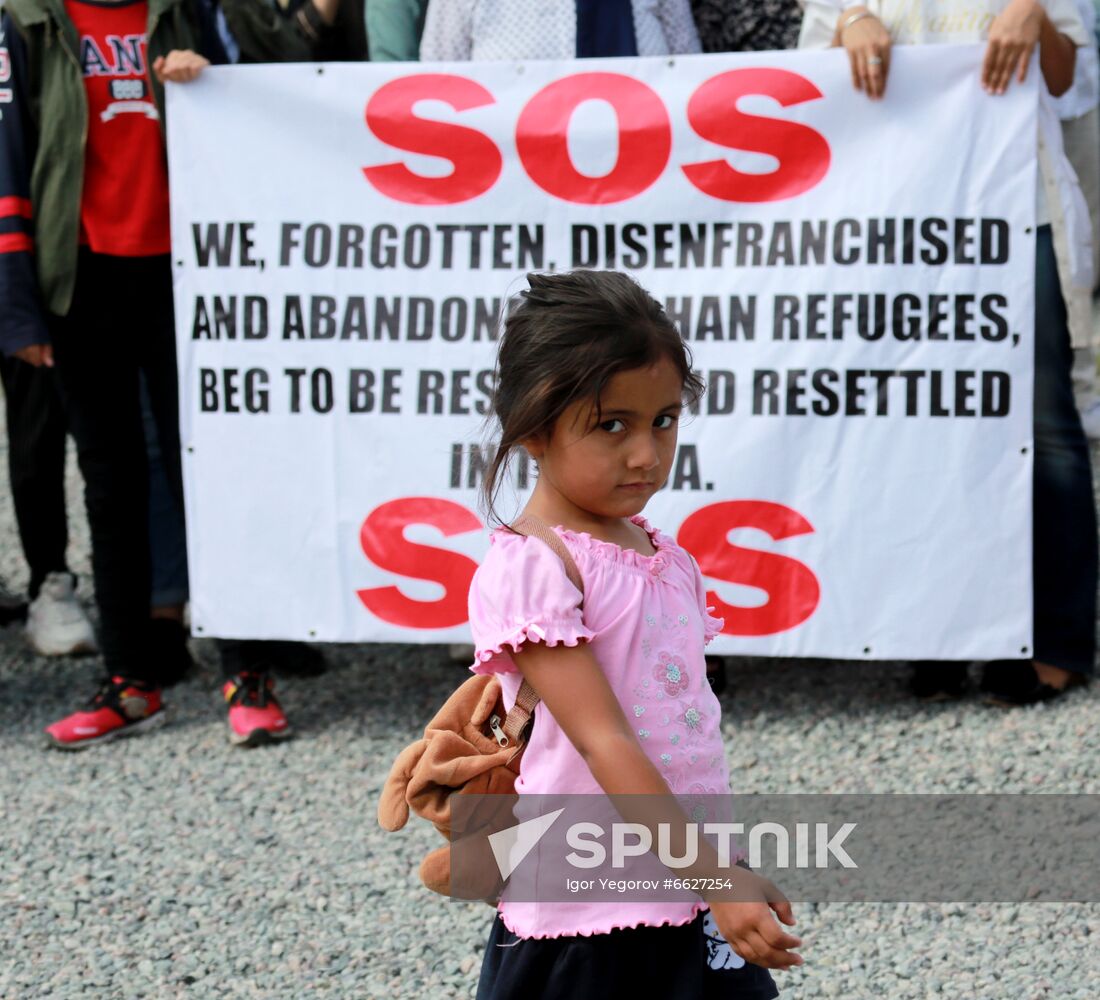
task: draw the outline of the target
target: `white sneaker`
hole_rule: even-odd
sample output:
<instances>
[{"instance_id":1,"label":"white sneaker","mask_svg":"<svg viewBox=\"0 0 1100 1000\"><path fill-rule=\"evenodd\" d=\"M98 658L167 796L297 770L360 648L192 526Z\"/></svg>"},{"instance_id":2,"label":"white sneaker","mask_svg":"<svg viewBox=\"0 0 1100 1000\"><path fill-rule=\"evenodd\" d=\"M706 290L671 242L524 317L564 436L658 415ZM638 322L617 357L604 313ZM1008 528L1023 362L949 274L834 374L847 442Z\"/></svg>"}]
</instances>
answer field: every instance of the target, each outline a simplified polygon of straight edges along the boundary
<instances>
[{"instance_id":1,"label":"white sneaker","mask_svg":"<svg viewBox=\"0 0 1100 1000\"><path fill-rule=\"evenodd\" d=\"M1100 400L1096 400L1082 410L1080 416L1085 433L1088 438L1093 441L1100 441Z\"/></svg>"},{"instance_id":2,"label":"white sneaker","mask_svg":"<svg viewBox=\"0 0 1100 1000\"><path fill-rule=\"evenodd\" d=\"M42 585L38 595L29 606L25 631L30 646L39 654L45 656L63 656L97 652L98 648L92 625L76 597L74 583L70 574L55 572L48 575Z\"/></svg>"}]
</instances>

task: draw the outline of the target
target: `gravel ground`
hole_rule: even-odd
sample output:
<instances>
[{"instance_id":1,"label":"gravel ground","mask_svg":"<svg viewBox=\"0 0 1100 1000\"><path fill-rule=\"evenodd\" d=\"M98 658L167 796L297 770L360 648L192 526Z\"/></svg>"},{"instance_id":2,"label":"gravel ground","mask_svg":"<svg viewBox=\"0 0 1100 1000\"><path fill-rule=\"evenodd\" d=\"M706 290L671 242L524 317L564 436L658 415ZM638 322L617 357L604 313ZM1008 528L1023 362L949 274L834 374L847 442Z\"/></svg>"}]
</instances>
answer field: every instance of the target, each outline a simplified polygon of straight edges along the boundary
<instances>
[{"instance_id":1,"label":"gravel ground","mask_svg":"<svg viewBox=\"0 0 1100 1000\"><path fill-rule=\"evenodd\" d=\"M435 648L400 646L333 647L328 674L316 679L284 679L280 689L299 737L285 745L244 753L226 743L215 656L208 641L193 644L202 666L197 676L171 693L171 725L147 736L69 755L43 750L38 731L88 693L98 670L95 660L43 660L28 653L15 627L0 636L0 1000L53 997L130 998L472 997L491 914L485 906L439 901L420 888L414 870L436 835L418 826L399 834L384 834L374 820L375 801L390 762L462 676ZM919 707L904 692L905 671L889 664L758 661L739 664L723 697L727 743L735 787L752 792L1100 792L1100 734L1095 723L1100 684L1074 693L1054 704L1007 712L987 707L974 698L949 706ZM784 997L1029 1000L1100 998L1100 905L829 904L797 906L806 967L778 977ZM17 587L25 578L6 485L0 492L0 574ZM87 531L80 512L78 475L70 468L74 569L88 574Z\"/></svg>"}]
</instances>

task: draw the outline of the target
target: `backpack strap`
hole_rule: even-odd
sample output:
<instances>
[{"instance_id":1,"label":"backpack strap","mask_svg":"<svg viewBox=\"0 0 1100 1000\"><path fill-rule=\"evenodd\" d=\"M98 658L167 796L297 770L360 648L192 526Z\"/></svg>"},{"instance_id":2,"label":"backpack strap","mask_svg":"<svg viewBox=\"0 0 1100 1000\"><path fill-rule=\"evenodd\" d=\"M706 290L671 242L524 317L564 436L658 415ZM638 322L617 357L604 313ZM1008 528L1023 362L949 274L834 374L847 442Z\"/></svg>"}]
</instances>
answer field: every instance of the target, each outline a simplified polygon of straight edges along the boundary
<instances>
[{"instance_id":1,"label":"backpack strap","mask_svg":"<svg viewBox=\"0 0 1100 1000\"><path fill-rule=\"evenodd\" d=\"M537 538L549 547L561 560L568 579L581 592L581 602L579 606L583 607L584 584L579 570L572 556L558 534L547 524L533 515L523 514L510 525L511 529L518 534ZM513 745L519 743L521 735L526 728L540 699L532 686L524 679L519 690L515 704L504 721L503 731Z\"/></svg>"},{"instance_id":2,"label":"backpack strap","mask_svg":"<svg viewBox=\"0 0 1100 1000\"><path fill-rule=\"evenodd\" d=\"M513 522L510 527L515 533L537 538L548 546L562 561L567 577L582 595L580 607L583 607L584 584L578 568L571 554L557 533L548 525L540 519L530 514L524 514Z\"/></svg>"}]
</instances>

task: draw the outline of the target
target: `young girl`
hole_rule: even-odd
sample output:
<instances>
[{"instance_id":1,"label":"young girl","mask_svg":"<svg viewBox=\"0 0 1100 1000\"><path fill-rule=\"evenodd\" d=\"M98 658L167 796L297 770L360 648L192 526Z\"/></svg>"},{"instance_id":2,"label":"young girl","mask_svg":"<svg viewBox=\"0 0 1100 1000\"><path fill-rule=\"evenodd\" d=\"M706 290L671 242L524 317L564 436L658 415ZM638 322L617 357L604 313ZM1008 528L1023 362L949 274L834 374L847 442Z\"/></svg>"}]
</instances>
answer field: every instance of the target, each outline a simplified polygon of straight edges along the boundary
<instances>
[{"instance_id":1,"label":"young girl","mask_svg":"<svg viewBox=\"0 0 1100 1000\"><path fill-rule=\"evenodd\" d=\"M469 601L478 672L500 674L507 709L526 678L541 698L515 790L520 794L730 794L719 723L720 705L705 680L704 645L720 631L721 621L708 615L700 571L691 556L639 515L670 474L682 406L699 398L703 387L677 330L656 301L630 279L616 272L576 271L564 274L528 276L530 288L508 317L500 344L493 414L500 424L500 443L486 476L485 495L490 515L511 456L524 449L538 464L538 482L524 512L555 528L580 570L585 594L570 583L561 559L542 541L501 528L493 534L489 553L473 579ZM683 902L501 902L484 956L478 999L649 996L765 1000L779 995L766 968L801 964L798 939L782 931L771 910L786 924L795 923L789 904L771 884L745 868L713 873L738 879L738 902Z\"/></svg>"}]
</instances>

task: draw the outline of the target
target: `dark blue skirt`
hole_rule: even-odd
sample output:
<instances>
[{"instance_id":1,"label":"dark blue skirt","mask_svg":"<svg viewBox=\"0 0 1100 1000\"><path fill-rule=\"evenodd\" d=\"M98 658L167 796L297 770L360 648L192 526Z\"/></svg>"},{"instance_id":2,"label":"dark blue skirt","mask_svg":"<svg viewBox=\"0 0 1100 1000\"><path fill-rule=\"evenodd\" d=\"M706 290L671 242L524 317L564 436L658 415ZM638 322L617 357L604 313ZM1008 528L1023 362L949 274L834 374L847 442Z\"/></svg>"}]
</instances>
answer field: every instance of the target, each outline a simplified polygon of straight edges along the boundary
<instances>
[{"instance_id":1,"label":"dark blue skirt","mask_svg":"<svg viewBox=\"0 0 1100 1000\"><path fill-rule=\"evenodd\" d=\"M708 913L703 913L686 926L635 927L602 934L541 939L522 939L508 931L498 913L493 923L485 952L476 1000L618 1000L621 996L667 1000L771 1000L780 995L768 970L742 961L718 935Z\"/></svg>"}]
</instances>

